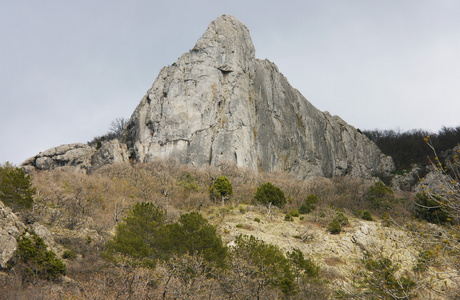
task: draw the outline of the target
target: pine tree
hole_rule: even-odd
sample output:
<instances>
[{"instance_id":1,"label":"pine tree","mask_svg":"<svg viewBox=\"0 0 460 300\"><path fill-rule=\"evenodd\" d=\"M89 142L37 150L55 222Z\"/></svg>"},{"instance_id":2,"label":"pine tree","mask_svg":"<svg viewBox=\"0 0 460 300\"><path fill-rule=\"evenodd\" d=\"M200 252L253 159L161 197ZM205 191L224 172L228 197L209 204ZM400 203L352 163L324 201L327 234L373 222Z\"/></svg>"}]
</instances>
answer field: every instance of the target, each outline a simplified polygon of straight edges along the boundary
<instances>
[{"instance_id":1,"label":"pine tree","mask_svg":"<svg viewBox=\"0 0 460 300\"><path fill-rule=\"evenodd\" d=\"M233 194L233 189L232 185L227 177L223 176L221 176L217 178L215 182L211 188L210 193L212 198L220 197L222 202L222 207L224 204L225 199Z\"/></svg>"},{"instance_id":2,"label":"pine tree","mask_svg":"<svg viewBox=\"0 0 460 300\"><path fill-rule=\"evenodd\" d=\"M33 203L33 196L36 191L34 187L33 189L30 180L30 176L25 174L24 169L18 168L7 162L3 165L0 165L0 200L6 205L15 209L27 208L31 208Z\"/></svg>"}]
</instances>

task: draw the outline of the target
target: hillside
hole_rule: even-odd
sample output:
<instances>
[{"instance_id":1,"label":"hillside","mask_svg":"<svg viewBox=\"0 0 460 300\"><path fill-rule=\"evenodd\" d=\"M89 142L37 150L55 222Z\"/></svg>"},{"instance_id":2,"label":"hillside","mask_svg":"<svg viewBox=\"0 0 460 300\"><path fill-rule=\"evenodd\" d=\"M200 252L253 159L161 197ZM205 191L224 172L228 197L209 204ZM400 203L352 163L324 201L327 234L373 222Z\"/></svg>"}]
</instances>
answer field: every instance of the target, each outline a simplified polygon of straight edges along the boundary
<instances>
[{"instance_id":1,"label":"hillside","mask_svg":"<svg viewBox=\"0 0 460 300\"><path fill-rule=\"evenodd\" d=\"M256 266L232 254L225 270L206 267L201 254L174 253L174 259L163 261L160 257L154 267L138 263L136 258L127 254L110 259L105 254L116 231L116 225L125 224L132 208L144 201L154 204L165 211L165 226L178 222L180 216L194 211L198 212L214 227L224 244L234 248L240 234L253 236L268 245L273 245L286 256L299 249L311 267L304 273L295 273L295 265L291 266L292 274L297 274L289 291L268 280L257 296L264 298L316 299L336 298L341 299L372 299L378 295L386 299L429 299L453 299L457 292L458 276L457 225L435 225L415 217L418 211L415 194L408 192L395 193L373 181L346 177L299 179L285 173L258 173L228 165L198 169L172 161L153 161L149 163L108 165L89 175L81 174L70 167L31 173L31 180L37 191L32 209L15 209L23 224L16 221L17 237L25 230L34 229L66 265L65 277L61 275L48 280L39 274L31 275L29 265L14 254L1 274L3 284L0 288L2 299L75 297L79 299L106 299L134 297L138 299L185 297L191 299L234 297L238 298L255 297L252 284L262 280ZM284 192L288 203L282 208L254 203L256 189L264 182L271 182ZM221 198L210 195L210 188L220 175L227 176L233 187L233 192L222 206ZM10 209L2 207L2 240L12 224L6 222L11 216L5 217ZM340 219L339 233L333 234L329 223L335 219ZM308 204L307 214L299 214L303 203ZM239 270L247 275L239 280L234 270ZM180 265L194 269L192 273L181 269ZM361 212L370 211L370 218Z\"/></svg>"},{"instance_id":2,"label":"hillside","mask_svg":"<svg viewBox=\"0 0 460 300\"><path fill-rule=\"evenodd\" d=\"M271 61L257 59L248 28L234 17L223 15L212 22L193 48L171 65L164 67L129 119L117 121L113 132L86 144L79 143L62 145L46 150L27 160L18 168L7 163L0 167L0 299L381 299L457 299L460 292L459 162L458 129L446 129L440 134L429 137L422 131L401 134L389 131L360 131L338 117L319 110L294 88Z\"/></svg>"}]
</instances>

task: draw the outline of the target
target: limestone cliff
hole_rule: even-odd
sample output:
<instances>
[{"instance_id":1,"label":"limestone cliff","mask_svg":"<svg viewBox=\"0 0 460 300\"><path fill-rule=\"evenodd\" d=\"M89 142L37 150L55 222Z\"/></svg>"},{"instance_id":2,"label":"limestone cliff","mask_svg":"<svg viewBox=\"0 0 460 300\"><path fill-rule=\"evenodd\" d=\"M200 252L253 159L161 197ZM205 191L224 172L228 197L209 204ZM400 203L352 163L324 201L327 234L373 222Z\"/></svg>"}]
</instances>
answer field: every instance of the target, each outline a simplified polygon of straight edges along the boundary
<instances>
[{"instance_id":1,"label":"limestone cliff","mask_svg":"<svg viewBox=\"0 0 460 300\"><path fill-rule=\"evenodd\" d=\"M255 170L292 172L300 177L317 176L335 176L350 175L356 177L367 177L388 174L394 167L392 159L382 154L375 144L357 130L338 117L318 110L297 91L278 70L275 64L267 60L255 59L255 50L248 30L245 25L232 16L224 15L212 22L192 50L182 55L176 63L162 69L157 78L132 115L122 134L121 139L103 143L101 148L80 144L63 145L48 150L24 162L23 168L48 169L64 166L74 166L84 171L89 171L112 162L127 162L129 158L144 162L159 158L177 157L182 163L198 165L218 165L224 161Z\"/></svg>"},{"instance_id":2,"label":"limestone cliff","mask_svg":"<svg viewBox=\"0 0 460 300\"><path fill-rule=\"evenodd\" d=\"M202 37L190 51L182 55L176 63L162 69L157 78L132 115L122 137L133 157L139 161L147 161L158 158L176 157L183 163L190 163L198 166L207 164L216 165L225 161L256 170L271 171L275 170L292 172L302 177L317 175L330 177L348 174L352 176L366 177L389 173L393 167L392 159L383 155L377 147L361 133L338 117L318 110L293 88L272 62L255 59L255 52L249 32L245 25L232 16L223 15L211 23Z\"/></svg>"}]
</instances>

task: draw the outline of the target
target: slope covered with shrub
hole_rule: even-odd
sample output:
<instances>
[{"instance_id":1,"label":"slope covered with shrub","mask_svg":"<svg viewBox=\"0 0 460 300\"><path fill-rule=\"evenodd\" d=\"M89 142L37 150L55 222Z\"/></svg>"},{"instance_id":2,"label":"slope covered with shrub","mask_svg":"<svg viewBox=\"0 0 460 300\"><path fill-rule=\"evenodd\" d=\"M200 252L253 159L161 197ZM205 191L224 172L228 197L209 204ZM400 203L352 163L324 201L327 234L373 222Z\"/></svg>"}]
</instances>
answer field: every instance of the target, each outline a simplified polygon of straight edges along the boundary
<instances>
[{"instance_id":1,"label":"slope covered with shrub","mask_svg":"<svg viewBox=\"0 0 460 300\"><path fill-rule=\"evenodd\" d=\"M249 298L325 299L331 297L372 299L372 293L391 300L390 292L399 297L418 295L431 290L424 278L445 278L437 270L453 271L457 260L456 243L459 235L456 225L448 222L435 222L440 215L424 211L423 205L430 206L430 202L407 192L393 191L382 183L347 177L300 180L283 173L255 173L224 164L217 168L198 169L168 161L154 161L145 164L107 166L89 175L78 173L69 168L30 174L30 178L37 192L32 205L35 222L47 225L61 249L56 257L65 263L66 278L59 274L56 278L73 284L65 284L38 277L33 285L22 280L9 271L2 296L16 298L34 294L47 298L56 297L57 286L61 294L83 299L90 298L110 299L115 298L158 299L187 298L240 299ZM265 191L276 191L274 199L259 192L261 186L266 186ZM380 279L374 280L371 274L379 274ZM438 225L426 224L425 219Z\"/></svg>"}]
</instances>

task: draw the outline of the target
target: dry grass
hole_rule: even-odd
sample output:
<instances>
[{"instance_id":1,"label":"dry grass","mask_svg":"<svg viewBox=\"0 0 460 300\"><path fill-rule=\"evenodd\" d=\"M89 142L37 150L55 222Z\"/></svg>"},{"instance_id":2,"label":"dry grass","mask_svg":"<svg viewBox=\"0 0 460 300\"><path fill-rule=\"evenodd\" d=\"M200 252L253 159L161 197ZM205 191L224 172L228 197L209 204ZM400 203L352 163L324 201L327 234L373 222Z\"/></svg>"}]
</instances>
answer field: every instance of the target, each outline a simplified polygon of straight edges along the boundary
<instances>
[{"instance_id":1,"label":"dry grass","mask_svg":"<svg viewBox=\"0 0 460 300\"><path fill-rule=\"evenodd\" d=\"M105 242L112 234L115 226L136 202L147 201L154 202L165 210L168 223L176 221L183 212L199 211L213 224L228 242L236 235L257 233L268 236L271 229L277 232L276 241L289 245L314 242L320 232L326 233L326 225L342 210L352 223L345 227L345 231L352 231L355 222L353 215L357 210L369 209L365 194L373 182L354 178L316 178L301 180L286 173L266 173L254 174L251 170L239 169L232 165L226 164L216 167L197 168L172 161L157 161L128 165L108 165L88 175L80 174L70 167L32 173L33 184L38 190L34 212L36 220L49 228L54 234L58 243L78 254L77 258L66 261L68 280L64 283L39 282L34 285L24 285L10 273L2 281L4 286L0 288L0 299L27 299L31 295L36 295L35 299L71 298L76 299L126 299L135 295L140 298L162 298L161 289L165 289L165 278L161 266L153 273L143 269L129 268L125 266L109 266L99 257ZM407 200L396 202L392 208L372 212L378 223L385 219L392 226L409 223L412 217L412 193L394 195ZM253 204L254 194L258 186L265 182L271 182L283 190L288 201L283 209L272 208L269 215L267 207ZM220 175L227 176L233 185L234 195L222 206L220 201L214 202L209 195L209 188ZM327 256L320 259L327 268L321 270L326 281L344 280L344 276L336 270L350 264L337 256ZM284 215L293 209L298 209L310 194L318 195L319 203L311 213L294 218L293 222L284 222ZM304 287L313 287L318 290L318 295L330 295L330 291L315 283L307 282ZM182 181L188 173L193 179L196 189L185 188ZM178 282L174 282L178 289L187 290ZM304 299L308 299L308 292L302 293ZM223 295L214 294L217 300ZM209 284L203 280L203 285Z\"/></svg>"}]
</instances>

